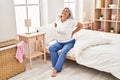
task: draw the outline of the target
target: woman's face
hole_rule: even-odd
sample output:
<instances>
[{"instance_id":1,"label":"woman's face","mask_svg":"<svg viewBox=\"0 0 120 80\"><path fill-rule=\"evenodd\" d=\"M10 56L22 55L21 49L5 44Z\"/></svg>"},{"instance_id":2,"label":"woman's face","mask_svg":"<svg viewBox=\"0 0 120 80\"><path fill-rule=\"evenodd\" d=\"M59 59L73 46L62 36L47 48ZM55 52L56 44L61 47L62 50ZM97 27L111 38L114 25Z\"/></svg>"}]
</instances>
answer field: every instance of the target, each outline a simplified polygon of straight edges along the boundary
<instances>
[{"instance_id":1,"label":"woman's face","mask_svg":"<svg viewBox=\"0 0 120 80\"><path fill-rule=\"evenodd\" d=\"M70 16L70 12L69 8L64 8L62 12L62 17L69 18Z\"/></svg>"}]
</instances>

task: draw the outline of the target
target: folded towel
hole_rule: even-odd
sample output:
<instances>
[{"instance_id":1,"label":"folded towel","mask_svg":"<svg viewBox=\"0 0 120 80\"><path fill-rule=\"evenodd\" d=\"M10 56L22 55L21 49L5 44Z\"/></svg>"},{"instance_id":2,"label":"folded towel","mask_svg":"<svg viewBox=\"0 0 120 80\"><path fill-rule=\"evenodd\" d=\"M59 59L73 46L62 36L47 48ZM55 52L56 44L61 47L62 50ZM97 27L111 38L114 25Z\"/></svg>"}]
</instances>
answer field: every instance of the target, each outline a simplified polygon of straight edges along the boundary
<instances>
[{"instance_id":1,"label":"folded towel","mask_svg":"<svg viewBox=\"0 0 120 80\"><path fill-rule=\"evenodd\" d=\"M17 46L16 56L15 56L17 60L21 63L23 62L23 56L25 51L24 50L24 41L22 41L16 44Z\"/></svg>"}]
</instances>

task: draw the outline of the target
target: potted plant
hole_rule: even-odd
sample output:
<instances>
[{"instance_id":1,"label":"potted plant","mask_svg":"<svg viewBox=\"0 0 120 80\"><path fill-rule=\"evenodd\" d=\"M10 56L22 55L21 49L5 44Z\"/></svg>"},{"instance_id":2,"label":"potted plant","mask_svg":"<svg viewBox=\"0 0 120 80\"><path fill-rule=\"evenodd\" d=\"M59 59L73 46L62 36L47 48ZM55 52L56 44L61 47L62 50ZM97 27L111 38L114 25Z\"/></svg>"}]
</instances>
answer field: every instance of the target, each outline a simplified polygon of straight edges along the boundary
<instances>
[{"instance_id":1,"label":"potted plant","mask_svg":"<svg viewBox=\"0 0 120 80\"><path fill-rule=\"evenodd\" d=\"M114 27L111 27L110 29L110 33L111 31L113 34L114 30Z\"/></svg>"},{"instance_id":2,"label":"potted plant","mask_svg":"<svg viewBox=\"0 0 120 80\"><path fill-rule=\"evenodd\" d=\"M105 15L101 14L99 18L101 20L103 20L103 16Z\"/></svg>"}]
</instances>

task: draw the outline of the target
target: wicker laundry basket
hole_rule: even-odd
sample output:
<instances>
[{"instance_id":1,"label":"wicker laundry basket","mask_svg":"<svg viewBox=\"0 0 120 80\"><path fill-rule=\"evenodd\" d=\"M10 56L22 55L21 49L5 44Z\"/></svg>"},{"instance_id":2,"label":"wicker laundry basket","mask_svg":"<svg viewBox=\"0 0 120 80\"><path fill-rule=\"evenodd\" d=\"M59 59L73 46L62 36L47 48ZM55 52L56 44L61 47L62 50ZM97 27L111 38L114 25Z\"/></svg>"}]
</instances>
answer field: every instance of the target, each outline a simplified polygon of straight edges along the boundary
<instances>
[{"instance_id":1,"label":"wicker laundry basket","mask_svg":"<svg viewBox=\"0 0 120 80\"><path fill-rule=\"evenodd\" d=\"M25 62L21 63L20 64L16 58L15 59L16 48L17 50L16 46L3 50L0 50L0 80L7 80L7 79L16 75L24 71L25 71Z\"/></svg>"}]
</instances>

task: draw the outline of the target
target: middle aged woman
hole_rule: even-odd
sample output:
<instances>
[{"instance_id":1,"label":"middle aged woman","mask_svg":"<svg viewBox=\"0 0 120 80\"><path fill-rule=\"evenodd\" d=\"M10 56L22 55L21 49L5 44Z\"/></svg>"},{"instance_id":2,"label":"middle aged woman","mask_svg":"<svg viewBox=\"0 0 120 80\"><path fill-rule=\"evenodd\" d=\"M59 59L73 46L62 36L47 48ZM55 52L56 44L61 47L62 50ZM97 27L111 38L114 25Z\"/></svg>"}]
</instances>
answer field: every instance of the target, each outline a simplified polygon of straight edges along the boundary
<instances>
[{"instance_id":1,"label":"middle aged woman","mask_svg":"<svg viewBox=\"0 0 120 80\"><path fill-rule=\"evenodd\" d=\"M56 19L55 23L56 33L57 31L57 35L58 39L57 37L56 42L49 47L50 55L52 63L53 68L51 76L54 77L57 75L57 72L60 72L62 69L64 63L66 59L66 55L70 49L74 47L75 42L75 38L74 40L73 35L81 29L83 25L75 20L73 18L71 10L68 8L64 8L62 12L60 17L57 19ZM59 55L58 53L59 49L60 50L59 54L60 53ZM73 28L76 27L76 29Z\"/></svg>"}]
</instances>

